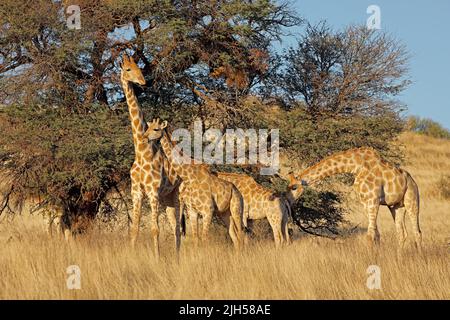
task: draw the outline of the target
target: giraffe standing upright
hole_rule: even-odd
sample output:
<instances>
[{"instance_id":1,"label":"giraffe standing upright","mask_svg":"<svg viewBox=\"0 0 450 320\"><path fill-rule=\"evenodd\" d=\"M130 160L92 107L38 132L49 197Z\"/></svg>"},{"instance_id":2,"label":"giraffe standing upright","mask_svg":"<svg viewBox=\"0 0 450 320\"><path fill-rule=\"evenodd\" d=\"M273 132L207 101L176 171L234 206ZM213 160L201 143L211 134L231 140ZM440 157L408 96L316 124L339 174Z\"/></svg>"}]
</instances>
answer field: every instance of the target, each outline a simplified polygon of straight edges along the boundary
<instances>
[{"instance_id":1,"label":"giraffe standing upright","mask_svg":"<svg viewBox=\"0 0 450 320\"><path fill-rule=\"evenodd\" d=\"M159 257L159 227L158 223L159 205L166 206L166 211L168 219L172 227L175 238L175 247L178 253L180 245L179 209L178 194L179 182L178 177L158 146L154 143L143 137L147 126L133 89L132 83L136 83L141 85L145 85L145 80L140 69L132 58L124 54L121 69L121 82L128 106L132 129L134 148L135 146L135 159L130 171L131 181L131 192L133 207L132 221L130 233L132 246L134 247L138 236L141 216L141 206L144 193L148 197L151 209L151 234L153 239L154 251L157 258Z\"/></svg>"},{"instance_id":2,"label":"giraffe standing upright","mask_svg":"<svg viewBox=\"0 0 450 320\"><path fill-rule=\"evenodd\" d=\"M185 205L189 212L190 216L190 220L193 225L192 231L196 244L198 239L196 224L199 213L203 218L202 240L206 240L212 220L212 215L215 213L224 221L227 226L229 234L237 250L241 248L243 240L243 201L242 196L236 187L231 183L221 179L209 172L208 167L202 164L196 164L189 158L182 159L183 155L174 151L174 147L167 131L166 132L167 121L160 123L159 118L148 124L148 128L144 136L151 141L155 141L159 140L164 153L175 171L182 180L180 188L180 201Z\"/></svg>"},{"instance_id":3,"label":"giraffe standing upright","mask_svg":"<svg viewBox=\"0 0 450 320\"><path fill-rule=\"evenodd\" d=\"M217 176L221 179L228 181L234 184L243 196L244 204L244 212L243 216L244 226L248 227L248 220L257 220L267 218L268 221L272 229L276 247L279 247L290 242L288 230L288 221L290 214L290 206L284 198L276 195L270 190L260 185L251 177L245 174L218 172Z\"/></svg>"},{"instance_id":4,"label":"giraffe standing upright","mask_svg":"<svg viewBox=\"0 0 450 320\"><path fill-rule=\"evenodd\" d=\"M358 195L368 215L368 238L371 243L378 243L380 238L377 223L378 210L380 205L388 206L396 225L397 238L402 249L407 235L404 221L405 211L412 223L416 247L421 251L421 232L419 224L419 192L417 184L407 171L393 166L382 160L378 153L373 148L363 147L337 153L325 158L316 164L297 174L290 174L290 180L288 197L291 202L299 198L303 191L303 186L313 184L329 176L340 173L351 173L355 176L354 189ZM398 210L402 208L406 210Z\"/></svg>"}]
</instances>

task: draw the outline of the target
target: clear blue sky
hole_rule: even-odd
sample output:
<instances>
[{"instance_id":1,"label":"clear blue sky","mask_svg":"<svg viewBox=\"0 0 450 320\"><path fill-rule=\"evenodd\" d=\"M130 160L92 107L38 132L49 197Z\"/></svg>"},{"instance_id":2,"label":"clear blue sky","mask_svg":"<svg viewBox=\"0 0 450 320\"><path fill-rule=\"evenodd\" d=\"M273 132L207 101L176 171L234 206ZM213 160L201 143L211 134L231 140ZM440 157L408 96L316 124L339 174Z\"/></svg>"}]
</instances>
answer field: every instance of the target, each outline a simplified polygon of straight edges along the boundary
<instances>
[{"instance_id":1,"label":"clear blue sky","mask_svg":"<svg viewBox=\"0 0 450 320\"><path fill-rule=\"evenodd\" d=\"M413 82L400 98L408 107L408 114L431 118L450 129L450 104L448 96L450 92L450 0L370 0L295 0L291 3L299 14L313 24L325 19L333 27L338 29L354 23L365 24L369 16L366 12L368 5L378 5L381 10L381 28L405 44L411 56L410 63L410 77ZM282 43L282 48L293 44L292 39L288 39ZM299 29L292 32L302 32Z\"/></svg>"}]
</instances>

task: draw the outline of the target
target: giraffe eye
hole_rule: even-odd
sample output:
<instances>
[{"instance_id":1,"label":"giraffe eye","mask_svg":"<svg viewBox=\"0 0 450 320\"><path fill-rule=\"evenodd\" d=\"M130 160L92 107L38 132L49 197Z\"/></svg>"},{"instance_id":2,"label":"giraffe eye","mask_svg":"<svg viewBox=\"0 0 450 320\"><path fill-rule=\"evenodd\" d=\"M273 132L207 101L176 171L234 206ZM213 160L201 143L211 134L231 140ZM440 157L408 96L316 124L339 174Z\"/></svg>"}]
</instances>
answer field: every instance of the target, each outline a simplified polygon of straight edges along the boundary
<instances>
[{"instance_id":1,"label":"giraffe eye","mask_svg":"<svg viewBox=\"0 0 450 320\"><path fill-rule=\"evenodd\" d=\"M126 71L129 72L131 71L131 68L127 68Z\"/></svg>"},{"instance_id":2,"label":"giraffe eye","mask_svg":"<svg viewBox=\"0 0 450 320\"><path fill-rule=\"evenodd\" d=\"M296 184L291 186L291 190L296 190L298 187L298 185Z\"/></svg>"}]
</instances>

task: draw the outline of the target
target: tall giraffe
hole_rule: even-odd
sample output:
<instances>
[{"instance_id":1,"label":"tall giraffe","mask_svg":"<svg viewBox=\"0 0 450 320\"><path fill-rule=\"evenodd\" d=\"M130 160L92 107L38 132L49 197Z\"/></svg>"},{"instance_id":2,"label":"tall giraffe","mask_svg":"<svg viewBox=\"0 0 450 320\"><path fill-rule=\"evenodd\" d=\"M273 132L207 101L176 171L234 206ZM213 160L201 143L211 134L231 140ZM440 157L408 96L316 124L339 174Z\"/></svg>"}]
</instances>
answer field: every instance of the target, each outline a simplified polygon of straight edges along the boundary
<instances>
[{"instance_id":1,"label":"tall giraffe","mask_svg":"<svg viewBox=\"0 0 450 320\"><path fill-rule=\"evenodd\" d=\"M166 211L168 219L172 227L175 238L175 247L178 253L180 246L180 239L178 189L180 182L175 172L157 145L144 138L144 134L147 126L133 89L132 83L136 83L140 85L145 85L145 80L140 69L132 58L124 54L121 69L121 82L128 106L131 123L135 153L135 159L130 171L131 183L131 192L133 207L132 221L130 233L132 246L134 247L138 236L141 214L142 199L144 194L148 197L151 209L151 233L153 241L155 257L159 257L159 227L158 223L159 205L166 206Z\"/></svg>"},{"instance_id":2,"label":"tall giraffe","mask_svg":"<svg viewBox=\"0 0 450 320\"><path fill-rule=\"evenodd\" d=\"M340 173L351 173L355 176L354 189L358 195L368 215L368 240L372 243L378 243L380 238L377 226L377 218L380 204L388 207L396 224L397 237L401 248L403 248L407 235L404 221L405 211L412 223L416 247L421 250L421 232L419 224L419 192L418 187L411 175L405 170L395 167L382 160L378 153L373 148L363 147L337 153L325 158L316 164L297 174L290 174L290 180L288 196L291 202L297 200L302 193L304 186L313 184L329 176ZM406 209L400 211L400 207Z\"/></svg>"},{"instance_id":3,"label":"tall giraffe","mask_svg":"<svg viewBox=\"0 0 450 320\"><path fill-rule=\"evenodd\" d=\"M234 184L243 196L244 204L244 212L243 216L244 226L248 227L248 220L257 220L267 218L268 221L272 229L276 247L279 247L290 242L288 230L288 221L290 214L290 204L283 198L274 194L271 190L265 188L259 184L251 177L245 174L218 172L217 176L221 179L228 181Z\"/></svg>"},{"instance_id":4,"label":"tall giraffe","mask_svg":"<svg viewBox=\"0 0 450 320\"><path fill-rule=\"evenodd\" d=\"M220 179L209 171L207 166L193 163L192 159L188 158L183 161L179 158L180 154L175 153L172 141L166 129L167 125L167 121L160 122L158 119L148 123L148 128L144 136L151 141L160 141L161 146L168 160L182 181L180 188L180 201L187 207L192 222L196 223L199 213L203 218L202 240L206 240L212 220L212 215L215 213L224 221L227 226L229 234L236 249L241 249L243 238L243 201L242 196L238 190L232 183ZM197 243L197 228L192 228L194 238Z\"/></svg>"}]
</instances>

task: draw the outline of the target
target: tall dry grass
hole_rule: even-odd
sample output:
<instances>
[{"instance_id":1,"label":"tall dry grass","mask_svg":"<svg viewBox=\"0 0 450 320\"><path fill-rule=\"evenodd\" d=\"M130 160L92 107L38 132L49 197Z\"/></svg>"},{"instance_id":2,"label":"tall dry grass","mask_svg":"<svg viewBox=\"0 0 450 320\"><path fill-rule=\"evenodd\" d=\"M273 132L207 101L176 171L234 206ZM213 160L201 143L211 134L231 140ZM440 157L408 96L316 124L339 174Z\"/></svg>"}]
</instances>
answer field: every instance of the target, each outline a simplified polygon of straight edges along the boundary
<instances>
[{"instance_id":1,"label":"tall dry grass","mask_svg":"<svg viewBox=\"0 0 450 320\"><path fill-rule=\"evenodd\" d=\"M276 251L271 240L254 241L240 254L234 252L224 230L218 227L213 233L210 245L195 249L188 238L183 243L179 262L175 257L172 246L172 240L167 229L162 230L162 257L159 263L152 257L149 233L145 228L141 233L139 245L134 251L129 248L127 235L122 232L108 232L96 230L69 243L46 236L40 217L19 216L12 221L4 220L0 224L0 299L233 299L450 299L450 221L449 217L450 201L439 194L439 182L443 173L450 172L450 142L438 140L412 134L404 134L399 141L406 144L408 161L406 166L418 183L422 196L421 221L424 243L424 253L421 257L413 250L410 239L403 255L397 255L394 224L387 209L380 210L380 229L382 240L380 248L374 252L368 250L365 236L366 218L359 205L350 202L351 207L347 218L358 227L351 233L335 241L296 234L293 245ZM81 290L68 290L66 284L66 268L70 265L79 265L81 272ZM369 290L366 285L368 276L367 269L369 265L378 265L381 269L381 290Z\"/></svg>"}]
</instances>

